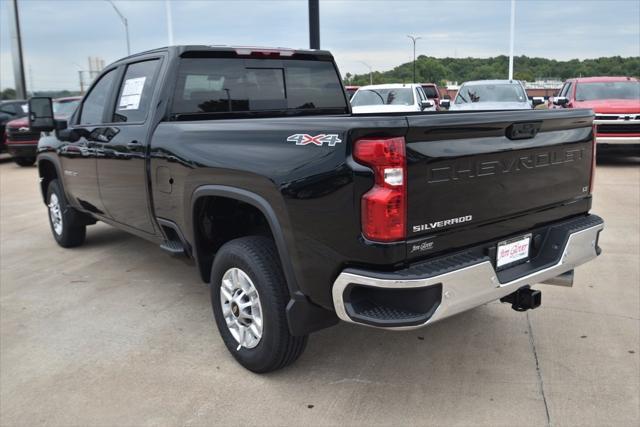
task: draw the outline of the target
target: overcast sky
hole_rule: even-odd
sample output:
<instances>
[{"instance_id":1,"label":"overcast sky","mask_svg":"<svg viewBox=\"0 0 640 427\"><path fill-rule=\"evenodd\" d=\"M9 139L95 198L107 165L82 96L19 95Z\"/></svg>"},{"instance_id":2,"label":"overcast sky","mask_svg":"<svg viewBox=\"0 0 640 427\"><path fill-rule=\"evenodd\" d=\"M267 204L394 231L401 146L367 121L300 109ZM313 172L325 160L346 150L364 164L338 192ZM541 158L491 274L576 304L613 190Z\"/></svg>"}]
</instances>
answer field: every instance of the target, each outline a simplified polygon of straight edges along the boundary
<instances>
[{"instance_id":1,"label":"overcast sky","mask_svg":"<svg viewBox=\"0 0 640 427\"><path fill-rule=\"evenodd\" d=\"M406 34L420 35L416 53L440 57L485 57L508 53L510 4L508 0L437 1L433 0L398 1L378 1L362 0L342 1L320 0L321 47L332 51L342 72L363 73L369 70L360 61L367 62L377 70L387 70L412 58L412 46ZM78 90L78 70L88 68L87 57L98 56L108 63L127 55L124 28L111 6L104 0L19 0L27 85L32 81L34 90L61 89ZM590 58L605 56L640 56L640 0L517 0L516 15L515 54L559 59ZM217 1L174 0L171 4L175 44L224 44L296 47L308 48L307 0ZM168 45L167 24L164 0L123 0L114 2L129 21L132 53ZM13 87L10 26L10 0L0 0L0 88Z\"/></svg>"}]
</instances>

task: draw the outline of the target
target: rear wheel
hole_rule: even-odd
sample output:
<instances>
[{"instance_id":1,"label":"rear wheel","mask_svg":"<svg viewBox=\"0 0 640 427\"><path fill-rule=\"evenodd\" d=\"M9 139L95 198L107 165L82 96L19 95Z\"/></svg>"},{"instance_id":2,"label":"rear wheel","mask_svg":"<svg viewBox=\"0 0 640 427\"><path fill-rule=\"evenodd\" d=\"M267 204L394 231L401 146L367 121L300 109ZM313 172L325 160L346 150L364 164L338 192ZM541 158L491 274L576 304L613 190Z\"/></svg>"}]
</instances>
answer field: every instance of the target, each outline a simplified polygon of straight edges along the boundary
<instances>
[{"instance_id":1,"label":"rear wheel","mask_svg":"<svg viewBox=\"0 0 640 427\"><path fill-rule=\"evenodd\" d=\"M33 166L35 162L36 158L34 157L14 157L13 159L16 164L23 167Z\"/></svg>"},{"instance_id":2,"label":"rear wheel","mask_svg":"<svg viewBox=\"0 0 640 427\"><path fill-rule=\"evenodd\" d=\"M49 220L53 236L57 243L61 246L67 248L78 246L84 243L86 235L86 224L81 217L81 214L71 207L67 202L58 180L52 180L49 184L47 190L47 205L49 213Z\"/></svg>"},{"instance_id":3,"label":"rear wheel","mask_svg":"<svg viewBox=\"0 0 640 427\"><path fill-rule=\"evenodd\" d=\"M263 373L280 369L294 362L303 353L307 340L307 336L292 336L289 331L286 316L286 306L289 300L289 294L276 249L272 240L265 237L251 236L233 240L223 245L216 255L211 274L211 301L215 319L219 330L225 344L236 360L244 367L254 372Z\"/></svg>"}]
</instances>

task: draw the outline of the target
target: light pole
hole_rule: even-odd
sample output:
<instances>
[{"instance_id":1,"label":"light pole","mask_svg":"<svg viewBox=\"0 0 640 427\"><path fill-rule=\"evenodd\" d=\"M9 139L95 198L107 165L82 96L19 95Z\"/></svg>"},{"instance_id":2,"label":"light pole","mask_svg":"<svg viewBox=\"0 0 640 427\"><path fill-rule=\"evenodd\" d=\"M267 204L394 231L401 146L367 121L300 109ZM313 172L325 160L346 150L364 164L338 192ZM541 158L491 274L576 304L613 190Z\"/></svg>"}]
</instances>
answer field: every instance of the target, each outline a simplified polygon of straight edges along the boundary
<instances>
[{"instance_id":1,"label":"light pole","mask_svg":"<svg viewBox=\"0 0 640 427\"><path fill-rule=\"evenodd\" d=\"M115 5L112 0L106 0L113 8L118 15L122 22L125 28L126 35L127 51L127 55L131 55L130 46L129 31L127 18L123 15Z\"/></svg>"},{"instance_id":2,"label":"light pole","mask_svg":"<svg viewBox=\"0 0 640 427\"><path fill-rule=\"evenodd\" d=\"M417 40L421 39L421 37L416 37L411 35L407 35L407 37L411 39L413 43L413 83L417 82L416 81L416 44Z\"/></svg>"},{"instance_id":3,"label":"light pole","mask_svg":"<svg viewBox=\"0 0 640 427\"><path fill-rule=\"evenodd\" d=\"M361 61L359 62L366 66L369 70L370 81L370 85L374 84L373 83L372 78L372 67L370 65L363 61Z\"/></svg>"},{"instance_id":4,"label":"light pole","mask_svg":"<svg viewBox=\"0 0 640 427\"><path fill-rule=\"evenodd\" d=\"M15 87L17 99L26 99L27 96L22 44L18 4L18 0L14 0L9 4L13 6L13 20L10 17L12 45L12 56L14 71Z\"/></svg>"},{"instance_id":5,"label":"light pole","mask_svg":"<svg viewBox=\"0 0 640 427\"><path fill-rule=\"evenodd\" d=\"M173 33L172 14L170 0L165 0L165 10L167 19L167 23L168 39L169 46L172 46L174 43Z\"/></svg>"},{"instance_id":6,"label":"light pole","mask_svg":"<svg viewBox=\"0 0 640 427\"><path fill-rule=\"evenodd\" d=\"M515 0L511 0L511 6L510 29L510 43L509 66L509 80L513 80L513 70L514 40L515 18Z\"/></svg>"},{"instance_id":7,"label":"light pole","mask_svg":"<svg viewBox=\"0 0 640 427\"><path fill-rule=\"evenodd\" d=\"M319 0L308 0L309 27L309 31L310 49L320 49L320 28L319 5Z\"/></svg>"}]
</instances>

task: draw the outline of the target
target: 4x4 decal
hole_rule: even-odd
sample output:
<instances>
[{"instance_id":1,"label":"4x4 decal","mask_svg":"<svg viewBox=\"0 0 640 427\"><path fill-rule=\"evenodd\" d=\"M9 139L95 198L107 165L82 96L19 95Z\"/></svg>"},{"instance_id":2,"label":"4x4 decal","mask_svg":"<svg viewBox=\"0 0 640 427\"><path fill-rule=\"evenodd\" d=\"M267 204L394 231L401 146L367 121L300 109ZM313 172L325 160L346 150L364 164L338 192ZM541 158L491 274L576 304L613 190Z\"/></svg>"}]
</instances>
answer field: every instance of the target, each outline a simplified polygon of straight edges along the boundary
<instances>
[{"instance_id":1,"label":"4x4 decal","mask_svg":"<svg viewBox=\"0 0 640 427\"><path fill-rule=\"evenodd\" d=\"M313 136L308 134L292 134L287 139L288 142L294 142L298 145L305 145L312 144L318 146L322 146L325 142L331 147L335 146L338 143L342 142L338 134L321 134Z\"/></svg>"}]
</instances>

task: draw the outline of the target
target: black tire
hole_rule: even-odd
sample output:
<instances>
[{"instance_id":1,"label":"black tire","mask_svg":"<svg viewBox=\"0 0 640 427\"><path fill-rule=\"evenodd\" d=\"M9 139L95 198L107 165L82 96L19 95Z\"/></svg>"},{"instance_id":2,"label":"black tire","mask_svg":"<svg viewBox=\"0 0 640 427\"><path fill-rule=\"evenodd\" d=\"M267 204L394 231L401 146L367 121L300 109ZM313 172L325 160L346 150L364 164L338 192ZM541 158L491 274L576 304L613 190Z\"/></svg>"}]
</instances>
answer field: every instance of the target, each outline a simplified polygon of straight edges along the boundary
<instances>
[{"instance_id":1,"label":"black tire","mask_svg":"<svg viewBox=\"0 0 640 427\"><path fill-rule=\"evenodd\" d=\"M210 287L211 301L214 315L219 331L226 346L235 359L245 368L256 373L264 373L280 369L293 363L303 353L309 336L292 336L287 325L286 306L290 297L274 241L268 238L259 236L250 236L236 239L224 244L217 253L212 267ZM248 276L258 292L263 322L262 335L257 345L252 348L243 347L238 350L238 342L231 333L224 318L220 296L223 275L231 268L238 268Z\"/></svg>"},{"instance_id":2,"label":"black tire","mask_svg":"<svg viewBox=\"0 0 640 427\"><path fill-rule=\"evenodd\" d=\"M13 159L16 164L22 167L26 167L33 166L37 158L33 157L14 157Z\"/></svg>"},{"instance_id":3,"label":"black tire","mask_svg":"<svg viewBox=\"0 0 640 427\"><path fill-rule=\"evenodd\" d=\"M70 206L69 206L63 191L57 179L50 182L47 189L47 202L49 222L53 236L56 241L61 247L68 248L79 246L84 243L86 235L86 224L83 220L80 213ZM61 219L60 227L58 229L54 223L52 209L52 205L56 199L59 206L59 212Z\"/></svg>"}]
</instances>

